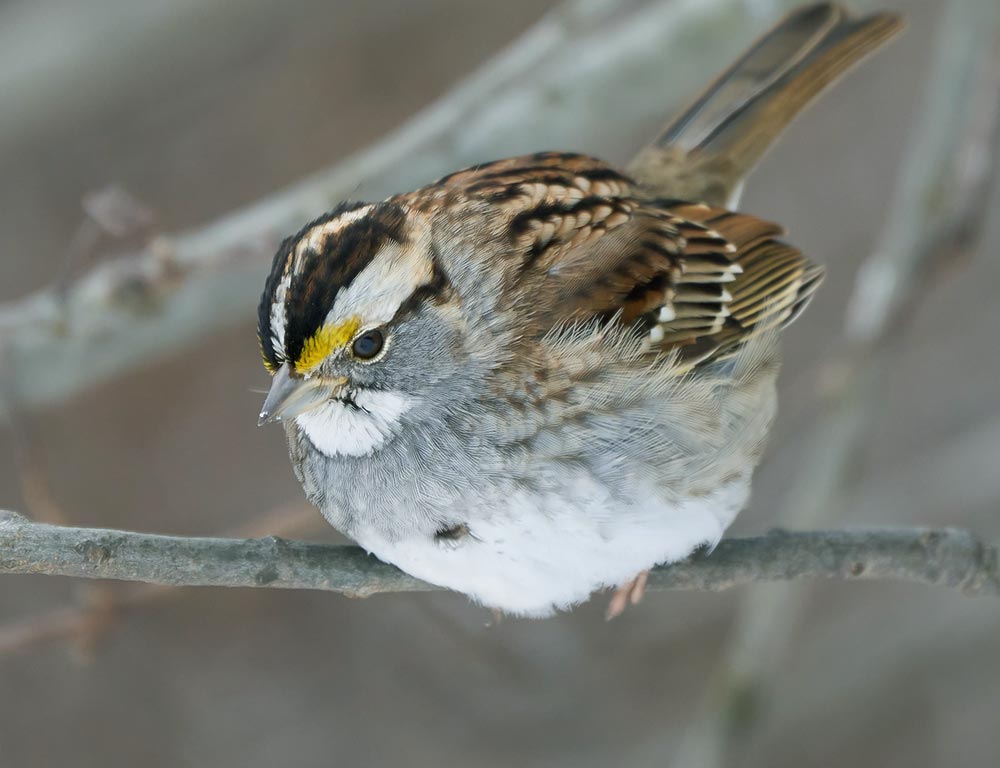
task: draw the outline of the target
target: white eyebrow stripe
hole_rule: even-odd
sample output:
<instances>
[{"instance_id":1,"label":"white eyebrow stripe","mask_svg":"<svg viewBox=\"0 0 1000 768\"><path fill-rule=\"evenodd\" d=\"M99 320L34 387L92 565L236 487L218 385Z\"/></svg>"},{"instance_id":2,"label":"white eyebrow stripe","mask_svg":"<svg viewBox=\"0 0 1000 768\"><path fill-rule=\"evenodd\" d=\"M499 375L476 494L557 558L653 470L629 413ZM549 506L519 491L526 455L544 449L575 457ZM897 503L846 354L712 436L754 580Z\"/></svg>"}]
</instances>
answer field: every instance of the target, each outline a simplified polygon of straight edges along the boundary
<instances>
[{"instance_id":1,"label":"white eyebrow stripe","mask_svg":"<svg viewBox=\"0 0 1000 768\"><path fill-rule=\"evenodd\" d=\"M338 292L333 308L326 317L326 323L336 322L352 315L360 316L365 324L389 322L395 315L399 308L413 293L416 289L427 282L431 275L429 268L424 270L418 260L411 258L411 250L402 248L396 243L384 244L372 261L350 284Z\"/></svg>"},{"instance_id":2,"label":"white eyebrow stripe","mask_svg":"<svg viewBox=\"0 0 1000 768\"><path fill-rule=\"evenodd\" d=\"M430 244L430 227L418 219L411 218L411 239L405 244L389 241L385 242L368 265L346 286L339 291L324 323L336 323L352 316L360 317L364 325L389 323L401 306L417 289L431 281L433 277L433 262L429 256Z\"/></svg>"}]
</instances>

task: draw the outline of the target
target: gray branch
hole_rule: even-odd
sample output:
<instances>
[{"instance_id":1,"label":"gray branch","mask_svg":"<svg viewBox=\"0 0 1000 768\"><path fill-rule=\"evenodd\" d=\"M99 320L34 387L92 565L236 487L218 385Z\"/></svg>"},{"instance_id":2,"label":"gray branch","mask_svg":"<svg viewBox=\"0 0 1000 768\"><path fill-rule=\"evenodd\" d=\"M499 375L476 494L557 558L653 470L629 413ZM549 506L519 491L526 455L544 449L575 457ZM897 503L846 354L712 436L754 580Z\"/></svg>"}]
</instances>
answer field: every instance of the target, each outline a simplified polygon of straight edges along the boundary
<instances>
[{"instance_id":1,"label":"gray branch","mask_svg":"<svg viewBox=\"0 0 1000 768\"><path fill-rule=\"evenodd\" d=\"M255 587L335 591L353 596L438 589L370 556L358 547L300 542L277 538L245 539L167 536L124 531L56 526L34 522L8 511L0 515L0 573L58 575L98 579L113 579L176 586ZM997 544L987 544L965 529L914 529L802 532L774 531L762 536L722 541L711 554L698 554L682 562L654 569L648 582L651 589L721 590L748 583L830 578L905 581L954 588L967 595L1000 596Z\"/></svg>"}]
</instances>

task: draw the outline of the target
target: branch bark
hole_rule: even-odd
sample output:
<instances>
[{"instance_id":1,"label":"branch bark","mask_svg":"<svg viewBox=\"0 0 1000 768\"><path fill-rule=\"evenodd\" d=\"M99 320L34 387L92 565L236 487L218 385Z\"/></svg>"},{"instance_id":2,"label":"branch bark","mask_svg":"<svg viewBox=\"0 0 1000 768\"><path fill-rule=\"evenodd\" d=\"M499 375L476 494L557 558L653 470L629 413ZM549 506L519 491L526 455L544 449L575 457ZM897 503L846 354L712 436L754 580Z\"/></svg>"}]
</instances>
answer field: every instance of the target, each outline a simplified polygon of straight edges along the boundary
<instances>
[{"instance_id":1,"label":"branch bark","mask_svg":"<svg viewBox=\"0 0 1000 768\"><path fill-rule=\"evenodd\" d=\"M67 527L32 522L16 513L5 512L0 519L0 573L61 575L95 579L114 579L175 586L212 586L326 590L362 597L378 593L424 591L438 589L372 557L358 547L301 542L272 537L253 539L167 536L114 530ZM649 578L649 589L721 590L749 583L827 578L906 581L955 588L967 595L1000 596L1000 574L997 544L987 544L965 529L913 529L861 531L771 532L762 536L722 541L711 555L699 554L682 562L654 569Z\"/></svg>"}]
</instances>

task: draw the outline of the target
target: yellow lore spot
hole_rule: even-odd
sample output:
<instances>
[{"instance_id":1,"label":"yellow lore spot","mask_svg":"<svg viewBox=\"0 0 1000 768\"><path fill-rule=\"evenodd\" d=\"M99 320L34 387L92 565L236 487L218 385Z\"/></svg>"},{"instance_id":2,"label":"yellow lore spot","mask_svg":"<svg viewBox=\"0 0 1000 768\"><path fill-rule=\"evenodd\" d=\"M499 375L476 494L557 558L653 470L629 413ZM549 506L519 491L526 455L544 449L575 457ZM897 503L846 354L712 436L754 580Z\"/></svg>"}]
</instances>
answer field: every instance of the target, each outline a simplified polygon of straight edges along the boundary
<instances>
[{"instance_id":1,"label":"yellow lore spot","mask_svg":"<svg viewBox=\"0 0 1000 768\"><path fill-rule=\"evenodd\" d=\"M360 319L356 317L351 317L337 324L326 325L322 327L311 337L307 339L298 358L295 363L295 371L301 374L307 373L316 367L334 351L348 343L353 337L360 326Z\"/></svg>"}]
</instances>

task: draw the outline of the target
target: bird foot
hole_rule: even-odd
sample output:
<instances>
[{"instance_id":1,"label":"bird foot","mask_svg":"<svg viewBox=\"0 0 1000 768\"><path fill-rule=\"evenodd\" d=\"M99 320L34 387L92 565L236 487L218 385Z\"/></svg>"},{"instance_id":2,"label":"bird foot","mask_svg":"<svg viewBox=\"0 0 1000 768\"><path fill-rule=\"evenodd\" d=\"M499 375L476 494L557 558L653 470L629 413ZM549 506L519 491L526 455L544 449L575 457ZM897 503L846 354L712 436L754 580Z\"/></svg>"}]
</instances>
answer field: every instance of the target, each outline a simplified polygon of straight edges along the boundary
<instances>
[{"instance_id":1,"label":"bird foot","mask_svg":"<svg viewBox=\"0 0 1000 768\"><path fill-rule=\"evenodd\" d=\"M629 604L636 605L642 600L647 582L649 572L645 569L629 582L617 588L613 594L606 611L605 618L609 621L621 615Z\"/></svg>"}]
</instances>

